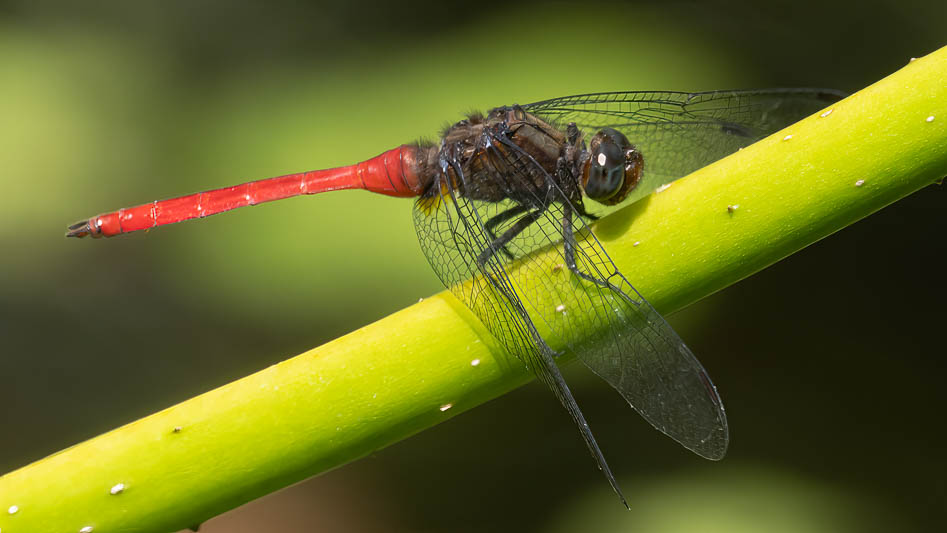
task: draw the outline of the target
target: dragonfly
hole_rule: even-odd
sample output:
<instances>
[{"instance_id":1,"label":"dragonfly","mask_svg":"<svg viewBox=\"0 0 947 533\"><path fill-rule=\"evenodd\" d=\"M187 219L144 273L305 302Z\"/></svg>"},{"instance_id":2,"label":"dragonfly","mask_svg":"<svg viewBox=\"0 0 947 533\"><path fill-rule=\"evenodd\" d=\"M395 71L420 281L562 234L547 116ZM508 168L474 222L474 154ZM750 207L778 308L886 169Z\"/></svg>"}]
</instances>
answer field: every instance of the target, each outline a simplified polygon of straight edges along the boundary
<instances>
[{"instance_id":1,"label":"dragonfly","mask_svg":"<svg viewBox=\"0 0 947 533\"><path fill-rule=\"evenodd\" d=\"M422 251L444 285L473 312L500 344L551 390L573 420L600 470L626 507L627 502L556 362L568 352L610 385L649 423L688 449L710 460L722 459L730 443L726 413L718 392L704 368L678 335L619 270L589 227L605 209L625 204L779 130L844 96L830 89L767 89L705 92L643 91L592 93L493 108L487 114L473 113L444 130L438 143L405 144L357 164L281 176L121 209L69 225L66 237L110 237L285 198L344 189L361 189L394 197L414 198L413 218ZM550 313L548 301L559 302Z\"/></svg>"}]
</instances>

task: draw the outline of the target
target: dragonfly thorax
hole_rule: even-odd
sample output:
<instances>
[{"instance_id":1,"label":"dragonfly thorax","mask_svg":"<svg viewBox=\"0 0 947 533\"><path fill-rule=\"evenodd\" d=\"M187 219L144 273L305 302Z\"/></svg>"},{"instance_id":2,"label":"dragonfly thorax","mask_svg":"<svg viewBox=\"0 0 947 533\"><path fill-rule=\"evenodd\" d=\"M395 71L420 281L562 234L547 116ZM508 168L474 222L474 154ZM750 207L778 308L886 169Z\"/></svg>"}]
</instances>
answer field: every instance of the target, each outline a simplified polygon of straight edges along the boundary
<instances>
[{"instance_id":1,"label":"dragonfly thorax","mask_svg":"<svg viewBox=\"0 0 947 533\"><path fill-rule=\"evenodd\" d=\"M586 151L578 130L565 131L515 106L494 108L488 115L474 114L448 128L443 135L441 145L428 153L446 164L430 164L425 166L435 175L430 175L428 195L437 195L443 193L442 180L446 178L457 193L471 199L492 202L512 200L521 205L530 205L544 201L551 177L570 200L580 205L582 193L579 181L582 158ZM458 172L448 163L455 163L463 179L458 181Z\"/></svg>"}]
</instances>

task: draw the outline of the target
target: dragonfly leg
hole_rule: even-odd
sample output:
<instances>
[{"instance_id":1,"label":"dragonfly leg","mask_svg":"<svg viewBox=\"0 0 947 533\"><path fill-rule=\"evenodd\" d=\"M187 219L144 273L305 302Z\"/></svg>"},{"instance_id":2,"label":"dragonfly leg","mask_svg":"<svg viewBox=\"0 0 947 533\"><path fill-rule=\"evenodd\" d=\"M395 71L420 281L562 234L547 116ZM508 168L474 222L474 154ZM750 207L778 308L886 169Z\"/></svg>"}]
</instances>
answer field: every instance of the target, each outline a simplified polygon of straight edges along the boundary
<instances>
[{"instance_id":1,"label":"dragonfly leg","mask_svg":"<svg viewBox=\"0 0 947 533\"><path fill-rule=\"evenodd\" d=\"M565 259L566 265L572 273L581 278L603 288L608 288L621 295L632 304L637 306L641 303L627 294L609 280L612 276L605 278L601 278L585 272L579 269L576 259L576 250L578 243L575 238L573 224L572 225L573 207L566 205L563 210L563 242Z\"/></svg>"},{"instance_id":2,"label":"dragonfly leg","mask_svg":"<svg viewBox=\"0 0 947 533\"><path fill-rule=\"evenodd\" d=\"M486 231L493 241L495 243L498 239L494 231L496 227L504 222L529 210L528 206L518 205L496 215L489 219L484 225ZM508 259L514 259L514 256L504 244L500 250L506 255Z\"/></svg>"},{"instance_id":3,"label":"dragonfly leg","mask_svg":"<svg viewBox=\"0 0 947 533\"><path fill-rule=\"evenodd\" d=\"M539 209L523 216L499 237L495 237L486 249L481 252L477 259L478 265L482 266L500 250L505 250L508 243L528 227L537 221L544 213L545 209ZM499 216L520 208L513 208L504 213ZM525 206L519 206L526 210ZM490 235L493 236L491 230Z\"/></svg>"},{"instance_id":4,"label":"dragonfly leg","mask_svg":"<svg viewBox=\"0 0 947 533\"><path fill-rule=\"evenodd\" d=\"M570 122L567 126L566 130L568 142L572 145L576 145L579 139L580 132L575 122Z\"/></svg>"}]
</instances>

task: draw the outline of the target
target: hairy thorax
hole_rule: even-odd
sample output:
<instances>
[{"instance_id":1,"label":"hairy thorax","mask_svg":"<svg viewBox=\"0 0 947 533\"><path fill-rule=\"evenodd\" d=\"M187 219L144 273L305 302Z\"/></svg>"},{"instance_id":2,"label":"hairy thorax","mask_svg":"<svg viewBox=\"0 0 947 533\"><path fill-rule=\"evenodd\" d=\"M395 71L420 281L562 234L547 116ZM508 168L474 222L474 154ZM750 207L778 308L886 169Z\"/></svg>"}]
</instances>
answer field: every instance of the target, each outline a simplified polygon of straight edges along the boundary
<instances>
[{"instance_id":1,"label":"hairy thorax","mask_svg":"<svg viewBox=\"0 0 947 533\"><path fill-rule=\"evenodd\" d=\"M477 112L448 128L443 135L441 145L422 149L421 164L430 183L427 195L443 194L446 178L457 194L471 199L496 202L509 198L520 203L531 204L542 199L549 184L546 175L551 176L570 198L580 193L576 176L582 141L579 135L571 142L564 131L514 106L494 109L485 117ZM503 144L500 138L510 140L515 147ZM442 161L447 163L446 176L442 167Z\"/></svg>"}]
</instances>

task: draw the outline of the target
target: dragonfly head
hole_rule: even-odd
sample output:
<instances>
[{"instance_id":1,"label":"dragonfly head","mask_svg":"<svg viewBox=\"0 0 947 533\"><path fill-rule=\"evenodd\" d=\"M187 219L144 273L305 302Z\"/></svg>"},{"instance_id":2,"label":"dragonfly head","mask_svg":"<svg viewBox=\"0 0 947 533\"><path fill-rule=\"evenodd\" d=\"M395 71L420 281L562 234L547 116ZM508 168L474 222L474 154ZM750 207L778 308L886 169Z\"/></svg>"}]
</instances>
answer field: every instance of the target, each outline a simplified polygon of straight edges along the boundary
<instances>
[{"instance_id":1,"label":"dragonfly head","mask_svg":"<svg viewBox=\"0 0 947 533\"><path fill-rule=\"evenodd\" d=\"M619 204L640 181L644 165L642 155L621 132L611 128L603 128L592 137L587 158L582 166L581 182L587 197L606 205Z\"/></svg>"}]
</instances>

